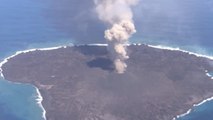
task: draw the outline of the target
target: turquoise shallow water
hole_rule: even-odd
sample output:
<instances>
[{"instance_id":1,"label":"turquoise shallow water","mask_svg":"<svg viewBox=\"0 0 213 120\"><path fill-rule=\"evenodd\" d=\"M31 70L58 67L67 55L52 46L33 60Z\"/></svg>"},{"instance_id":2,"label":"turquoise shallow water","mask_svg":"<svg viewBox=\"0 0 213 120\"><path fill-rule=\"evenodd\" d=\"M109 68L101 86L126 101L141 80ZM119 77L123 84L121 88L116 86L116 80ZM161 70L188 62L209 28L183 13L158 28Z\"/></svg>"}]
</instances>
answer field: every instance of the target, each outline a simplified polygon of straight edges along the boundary
<instances>
[{"instance_id":1,"label":"turquoise shallow water","mask_svg":"<svg viewBox=\"0 0 213 120\"><path fill-rule=\"evenodd\" d=\"M103 36L103 31L105 27L101 22L94 20L96 19L93 14L89 13L84 9L91 9L93 5L92 1L86 0L63 0L59 1L55 0L48 0L44 1L40 0L0 0L0 61L18 51L33 48L50 47L62 45L66 45L72 43L78 44L95 43L104 43ZM136 35L132 38L132 42L142 43L156 45L162 45L175 47L199 53L213 56L213 44L212 40L213 30L213 12L211 0L172 0L163 0L159 1L153 0L144 0L134 9L136 26L138 31ZM37 94L36 90L33 86L29 85L9 83L10 82L0 79L0 120L42 120L42 109L37 104L35 100ZM213 102L211 101L198 107L194 108L192 113L180 119L181 120L213 120Z\"/></svg>"},{"instance_id":2,"label":"turquoise shallow water","mask_svg":"<svg viewBox=\"0 0 213 120\"><path fill-rule=\"evenodd\" d=\"M38 93L37 95L36 89L31 86L32 85L16 84L12 84L7 81L0 79L0 99L1 97L0 104L0 108L1 112L0 116L0 120L43 120L42 116L42 112L43 112L39 106L38 105L36 100Z\"/></svg>"},{"instance_id":3,"label":"turquoise shallow water","mask_svg":"<svg viewBox=\"0 0 213 120\"><path fill-rule=\"evenodd\" d=\"M213 72L209 72L209 73L213 78Z\"/></svg>"}]
</instances>

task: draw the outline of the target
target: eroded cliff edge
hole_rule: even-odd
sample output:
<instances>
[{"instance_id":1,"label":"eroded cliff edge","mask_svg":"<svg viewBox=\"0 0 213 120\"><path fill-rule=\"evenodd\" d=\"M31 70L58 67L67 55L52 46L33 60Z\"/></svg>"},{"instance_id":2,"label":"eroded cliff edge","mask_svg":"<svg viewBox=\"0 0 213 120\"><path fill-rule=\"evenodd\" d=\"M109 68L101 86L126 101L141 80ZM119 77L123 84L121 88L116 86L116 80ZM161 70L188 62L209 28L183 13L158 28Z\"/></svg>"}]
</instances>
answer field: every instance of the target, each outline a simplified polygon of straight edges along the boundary
<instances>
[{"instance_id":1,"label":"eroded cliff edge","mask_svg":"<svg viewBox=\"0 0 213 120\"><path fill-rule=\"evenodd\" d=\"M203 100L213 96L213 81L205 73L206 70L213 71L212 61L208 59L199 57L178 51L173 51L151 48L145 45L132 45L128 47L130 58L127 62L128 66L127 71L121 75L115 73L112 63L109 58L109 54L105 46L90 46L84 45L82 46L76 46L47 51L36 51L20 54L10 59L7 63L2 66L4 76L8 80L15 82L26 83L30 83L39 88L44 99L43 104L47 112L46 116L48 120L170 120L177 115L181 114L192 108L193 104L201 102Z\"/></svg>"}]
</instances>

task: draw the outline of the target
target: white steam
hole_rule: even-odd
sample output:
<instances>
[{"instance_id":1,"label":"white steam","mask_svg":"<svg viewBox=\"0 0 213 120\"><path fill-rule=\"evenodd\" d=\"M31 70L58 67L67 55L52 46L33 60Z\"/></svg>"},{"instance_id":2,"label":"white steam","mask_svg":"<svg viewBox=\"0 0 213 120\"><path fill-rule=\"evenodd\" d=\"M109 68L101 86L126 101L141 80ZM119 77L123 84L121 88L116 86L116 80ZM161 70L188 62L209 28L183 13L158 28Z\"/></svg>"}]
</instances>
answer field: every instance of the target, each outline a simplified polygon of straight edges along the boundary
<instances>
[{"instance_id":1,"label":"white steam","mask_svg":"<svg viewBox=\"0 0 213 120\"><path fill-rule=\"evenodd\" d=\"M107 41L108 45L108 47L113 57L115 67L117 72L121 74L125 72L127 66L125 62L125 60L129 58L126 51L126 47L125 45L128 41L128 40L131 36L133 34L136 32L135 27L133 21L133 14L131 8L131 6L136 5L138 1L139 0L94 0L96 7L96 11L98 15L100 20L104 21L105 23L109 24L110 28L105 31L105 37Z\"/></svg>"}]
</instances>

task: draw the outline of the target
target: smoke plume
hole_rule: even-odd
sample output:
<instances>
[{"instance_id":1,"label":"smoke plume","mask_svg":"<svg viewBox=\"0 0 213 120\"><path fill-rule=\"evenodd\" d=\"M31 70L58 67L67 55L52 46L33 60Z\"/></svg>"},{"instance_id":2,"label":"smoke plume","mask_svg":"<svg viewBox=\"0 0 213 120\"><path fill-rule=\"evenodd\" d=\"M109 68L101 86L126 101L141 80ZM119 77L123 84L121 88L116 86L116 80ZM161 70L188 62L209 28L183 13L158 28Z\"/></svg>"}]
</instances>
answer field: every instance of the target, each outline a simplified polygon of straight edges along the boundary
<instances>
[{"instance_id":1,"label":"smoke plume","mask_svg":"<svg viewBox=\"0 0 213 120\"><path fill-rule=\"evenodd\" d=\"M117 72L121 74L125 72L127 66L125 62L125 60L129 58L127 54L126 47L126 43L128 43L128 40L131 36L133 34L136 32L135 27L133 21L133 14L131 8L131 6L136 5L138 1L139 0L94 0L96 7L95 9L98 15L100 20L101 20L109 25L109 30L108 28L105 32L105 40L106 38L108 44L108 48L112 55L114 62L115 67Z\"/></svg>"}]
</instances>

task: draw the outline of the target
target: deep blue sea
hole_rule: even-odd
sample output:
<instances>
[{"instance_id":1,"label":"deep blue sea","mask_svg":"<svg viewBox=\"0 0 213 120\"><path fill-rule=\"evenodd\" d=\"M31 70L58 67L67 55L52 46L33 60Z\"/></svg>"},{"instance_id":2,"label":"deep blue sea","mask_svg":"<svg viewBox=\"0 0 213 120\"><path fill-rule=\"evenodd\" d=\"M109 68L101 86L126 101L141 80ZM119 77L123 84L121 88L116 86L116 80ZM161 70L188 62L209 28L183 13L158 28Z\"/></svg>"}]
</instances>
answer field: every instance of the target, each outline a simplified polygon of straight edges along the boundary
<instances>
[{"instance_id":1,"label":"deep blue sea","mask_svg":"<svg viewBox=\"0 0 213 120\"><path fill-rule=\"evenodd\" d=\"M20 50L24 50L32 48L36 48L51 47L63 45L95 43L104 43L103 32L106 27L103 23L99 21L94 13L92 0L13 0L0 0L0 61ZM136 24L137 32L131 40L131 42L178 47L190 51L213 56L213 1L211 0L142 0L134 9L134 20ZM36 102L37 93L35 88L31 85L11 83L0 78L0 120L42 120L42 110ZM192 113L180 119L181 120L213 120L213 102L211 101L198 107L194 108Z\"/></svg>"}]
</instances>

